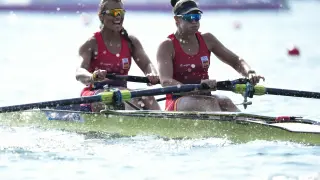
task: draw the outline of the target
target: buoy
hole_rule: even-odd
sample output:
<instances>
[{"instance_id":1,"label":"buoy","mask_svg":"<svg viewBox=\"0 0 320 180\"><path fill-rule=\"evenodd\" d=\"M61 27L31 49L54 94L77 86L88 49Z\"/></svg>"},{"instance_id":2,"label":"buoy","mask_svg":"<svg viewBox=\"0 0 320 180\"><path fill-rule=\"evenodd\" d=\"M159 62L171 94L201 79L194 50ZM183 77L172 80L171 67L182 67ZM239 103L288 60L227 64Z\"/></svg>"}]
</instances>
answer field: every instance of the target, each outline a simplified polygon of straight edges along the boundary
<instances>
[{"instance_id":1,"label":"buoy","mask_svg":"<svg viewBox=\"0 0 320 180\"><path fill-rule=\"evenodd\" d=\"M236 29L240 29L241 27L241 22L240 21L236 21L233 23L233 27Z\"/></svg>"},{"instance_id":2,"label":"buoy","mask_svg":"<svg viewBox=\"0 0 320 180\"><path fill-rule=\"evenodd\" d=\"M300 55L300 51L298 47L294 46L293 46L287 49L287 51L288 55L293 56L299 56Z\"/></svg>"},{"instance_id":3,"label":"buoy","mask_svg":"<svg viewBox=\"0 0 320 180\"><path fill-rule=\"evenodd\" d=\"M82 23L86 26L90 25L92 21L92 16L89 15L91 14L86 13L82 13L80 16Z\"/></svg>"}]
</instances>

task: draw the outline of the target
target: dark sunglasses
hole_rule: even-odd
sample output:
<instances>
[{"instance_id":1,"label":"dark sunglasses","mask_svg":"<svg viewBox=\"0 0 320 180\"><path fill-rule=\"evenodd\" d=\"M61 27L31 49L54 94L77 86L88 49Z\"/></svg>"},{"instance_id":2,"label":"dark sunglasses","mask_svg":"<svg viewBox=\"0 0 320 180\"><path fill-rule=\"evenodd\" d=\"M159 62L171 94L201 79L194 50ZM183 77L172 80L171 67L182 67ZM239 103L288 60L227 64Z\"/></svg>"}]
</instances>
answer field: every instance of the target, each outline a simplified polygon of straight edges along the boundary
<instances>
[{"instance_id":1,"label":"dark sunglasses","mask_svg":"<svg viewBox=\"0 0 320 180\"><path fill-rule=\"evenodd\" d=\"M178 15L178 17L180 17L184 20L190 22L194 21L198 22L201 18L201 14L187 14L183 15Z\"/></svg>"}]
</instances>

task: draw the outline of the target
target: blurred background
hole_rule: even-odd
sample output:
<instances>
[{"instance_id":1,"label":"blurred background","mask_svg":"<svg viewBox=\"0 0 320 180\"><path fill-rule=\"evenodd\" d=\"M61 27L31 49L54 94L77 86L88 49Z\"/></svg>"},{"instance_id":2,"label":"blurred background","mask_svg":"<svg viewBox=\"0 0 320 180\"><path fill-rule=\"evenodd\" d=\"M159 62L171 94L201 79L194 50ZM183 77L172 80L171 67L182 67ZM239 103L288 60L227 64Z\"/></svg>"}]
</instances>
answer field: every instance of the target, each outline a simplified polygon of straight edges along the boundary
<instances>
[{"instance_id":1,"label":"blurred background","mask_svg":"<svg viewBox=\"0 0 320 180\"><path fill-rule=\"evenodd\" d=\"M67 0L69 1L61 0L1 0L0 2L2 10L19 10L42 11L55 11L58 7L60 11L67 11L71 12L80 11L96 11L97 7L98 0ZM241 9L245 9L249 10L258 9L288 9L288 4L287 0L196 0L203 9L213 10L224 9L234 9L232 10ZM126 0L122 1L126 4L126 10L151 11L157 10L162 11L171 10L170 1L162 0L154 0L150 1L144 0Z\"/></svg>"}]
</instances>

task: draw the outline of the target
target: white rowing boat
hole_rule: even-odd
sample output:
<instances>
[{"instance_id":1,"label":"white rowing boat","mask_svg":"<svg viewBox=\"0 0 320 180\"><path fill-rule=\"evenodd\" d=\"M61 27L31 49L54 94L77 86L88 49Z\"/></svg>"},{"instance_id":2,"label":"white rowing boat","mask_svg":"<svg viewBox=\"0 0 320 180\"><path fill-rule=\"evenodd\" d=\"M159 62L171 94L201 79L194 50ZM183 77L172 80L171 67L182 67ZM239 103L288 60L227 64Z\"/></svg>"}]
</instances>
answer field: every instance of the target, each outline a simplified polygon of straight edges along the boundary
<instances>
[{"instance_id":1,"label":"white rowing boat","mask_svg":"<svg viewBox=\"0 0 320 180\"><path fill-rule=\"evenodd\" d=\"M117 90L113 91L105 92L100 95L93 96L27 104L18 105L12 106L0 107L0 121L2 125L17 126L34 126L49 129L59 129L84 133L89 132L94 132L111 135L116 134L124 136L145 135L156 135L168 138L202 138L209 137L226 138L234 142L239 143L257 140L272 140L289 141L316 145L320 145L320 122L296 117L285 116L279 117L264 116L252 114L242 113L210 112L176 112L136 110L132 111L124 110L105 110L99 113L52 109L58 106L97 102L104 102L107 104L115 104L129 100L136 97L160 95L161 94L191 91L195 89L204 89L201 85L193 84L191 85L186 85L144 90L128 91L121 91ZM218 89L225 90L231 90L236 93L240 93L244 95L245 99L254 95L273 94L291 96L296 96L310 98L320 98L320 93L269 88L261 86L252 86L246 81L242 79L234 81L225 81L218 83ZM243 104L247 105L248 101Z\"/></svg>"}]
</instances>

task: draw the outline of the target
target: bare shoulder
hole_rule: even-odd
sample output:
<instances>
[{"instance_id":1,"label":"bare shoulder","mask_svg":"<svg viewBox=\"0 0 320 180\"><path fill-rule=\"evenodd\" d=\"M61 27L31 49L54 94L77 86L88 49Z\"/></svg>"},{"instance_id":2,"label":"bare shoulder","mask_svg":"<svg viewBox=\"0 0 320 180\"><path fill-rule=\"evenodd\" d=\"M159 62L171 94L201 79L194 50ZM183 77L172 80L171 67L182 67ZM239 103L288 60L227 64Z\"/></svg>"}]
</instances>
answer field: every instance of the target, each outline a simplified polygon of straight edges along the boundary
<instances>
[{"instance_id":1,"label":"bare shoulder","mask_svg":"<svg viewBox=\"0 0 320 180\"><path fill-rule=\"evenodd\" d=\"M137 36L133 35L134 34L129 34L128 36L130 40L131 40L133 44L141 44L140 41Z\"/></svg>"},{"instance_id":2,"label":"bare shoulder","mask_svg":"<svg viewBox=\"0 0 320 180\"><path fill-rule=\"evenodd\" d=\"M205 41L208 48L211 49L215 47L219 44L219 40L211 33L209 32L205 32L207 33L202 33L202 36L204 40Z\"/></svg>"},{"instance_id":3,"label":"bare shoulder","mask_svg":"<svg viewBox=\"0 0 320 180\"><path fill-rule=\"evenodd\" d=\"M164 40L160 43L159 48L160 49L167 50L171 50L169 49L173 50L174 46L173 48L173 43L171 39L168 38Z\"/></svg>"},{"instance_id":4,"label":"bare shoulder","mask_svg":"<svg viewBox=\"0 0 320 180\"><path fill-rule=\"evenodd\" d=\"M173 44L172 40L168 38L168 39L163 40L160 44L158 48L157 54L157 58L158 62L166 62L167 59L172 59L175 55L174 47Z\"/></svg>"},{"instance_id":5,"label":"bare shoulder","mask_svg":"<svg viewBox=\"0 0 320 180\"><path fill-rule=\"evenodd\" d=\"M96 49L97 45L96 45L97 43L95 37L91 37L81 45L79 49L79 53L81 54L85 52L92 52Z\"/></svg>"},{"instance_id":6,"label":"bare shoulder","mask_svg":"<svg viewBox=\"0 0 320 180\"><path fill-rule=\"evenodd\" d=\"M204 40L209 42L212 41L216 41L217 39L212 33L208 32L204 33L201 34L204 39Z\"/></svg>"},{"instance_id":7,"label":"bare shoulder","mask_svg":"<svg viewBox=\"0 0 320 180\"><path fill-rule=\"evenodd\" d=\"M127 36L133 41L138 40L139 41L138 37L136 35L130 34Z\"/></svg>"}]
</instances>

